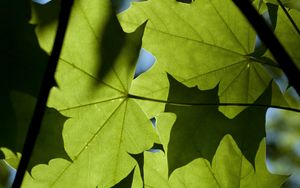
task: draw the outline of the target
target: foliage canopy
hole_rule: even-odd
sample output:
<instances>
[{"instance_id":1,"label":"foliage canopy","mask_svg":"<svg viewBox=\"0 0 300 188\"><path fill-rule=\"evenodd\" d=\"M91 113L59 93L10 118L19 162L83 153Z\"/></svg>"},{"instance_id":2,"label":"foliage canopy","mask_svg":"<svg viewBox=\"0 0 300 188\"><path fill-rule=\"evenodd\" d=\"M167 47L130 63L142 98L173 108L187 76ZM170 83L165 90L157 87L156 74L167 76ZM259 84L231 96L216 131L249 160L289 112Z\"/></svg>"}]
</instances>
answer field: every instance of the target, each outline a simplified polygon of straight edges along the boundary
<instances>
[{"instance_id":1,"label":"foliage canopy","mask_svg":"<svg viewBox=\"0 0 300 188\"><path fill-rule=\"evenodd\" d=\"M189 3L184 3L173 0L150 0L132 3L130 9L117 15L110 0L75 0L55 76L56 83L51 90L42 126L22 187L192 187L280 187L288 177L272 174L266 169L265 116L268 107L284 108L300 112L300 100L292 94L293 88L288 85L283 86L278 83L283 74L279 65L268 50L257 46L257 37L255 32L231 0L196 0ZM5 20L6 29L1 31L3 69L1 69L1 121L0 144L3 159L13 167L17 168L23 143L34 107L45 66L50 55L57 30L59 2L55 0L43 6L27 1L22 7L15 2L5 1L1 7L9 7L0 16L9 15L9 20ZM262 14L269 11L275 33L298 67L300 67L300 58L297 50L300 46L300 37L282 9L276 9L276 14L271 14L270 7L277 6L274 1L262 2L252 2ZM136 63L142 46L156 57L156 62L149 70L134 78ZM285 5L292 9L288 12L299 26L300 14L297 4L284 1Z\"/></svg>"}]
</instances>

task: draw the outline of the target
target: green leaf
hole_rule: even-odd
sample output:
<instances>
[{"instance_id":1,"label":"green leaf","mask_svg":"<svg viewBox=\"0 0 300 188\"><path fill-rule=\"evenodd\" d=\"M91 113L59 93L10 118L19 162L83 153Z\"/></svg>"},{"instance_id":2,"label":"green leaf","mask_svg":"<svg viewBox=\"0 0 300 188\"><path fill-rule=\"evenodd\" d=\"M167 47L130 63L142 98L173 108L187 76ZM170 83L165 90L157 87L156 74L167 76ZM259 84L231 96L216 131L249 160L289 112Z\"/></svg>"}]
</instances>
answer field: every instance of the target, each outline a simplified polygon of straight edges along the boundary
<instances>
[{"instance_id":1,"label":"green leaf","mask_svg":"<svg viewBox=\"0 0 300 188\"><path fill-rule=\"evenodd\" d=\"M116 49L112 47L102 49L103 35L109 31L118 36L122 31L120 27L109 27L119 22L112 16L113 12L109 1L75 1L59 64L55 76L58 86L52 89L47 105L54 108L64 116L69 118L65 122L62 134L64 143L64 147L71 161L56 158L51 160L48 165L37 165L32 169L33 182L53 187L111 187L128 175L136 165L135 160L127 153L136 154L140 153L152 147L156 135L150 120L133 98L132 100L128 95L133 77L135 65L141 45L141 39L144 30L144 26L139 27L134 33L120 35L123 41ZM46 33L37 29L39 40L44 48L49 51L55 31L56 25L49 25ZM110 69L105 76L97 74L106 62L110 64ZM111 61L103 61L106 53ZM26 185L30 187L30 183Z\"/></svg>"},{"instance_id":2,"label":"green leaf","mask_svg":"<svg viewBox=\"0 0 300 188\"><path fill-rule=\"evenodd\" d=\"M166 188L170 188L168 180L168 160L167 155L168 145L170 134L171 129L174 123L176 118L175 114L171 113L162 113L156 116L156 125L158 133L160 140L164 147L165 152L161 151L161 150L157 152L144 152L144 156L145 160L144 166L145 174L144 172L145 178L145 186L146 188L157 187Z\"/></svg>"},{"instance_id":3,"label":"green leaf","mask_svg":"<svg viewBox=\"0 0 300 188\"><path fill-rule=\"evenodd\" d=\"M177 188L186 187L190 188L195 187L214 187L248 187L248 188L280 187L281 184L286 181L287 176L283 176L272 174L267 170L265 162L266 160L266 146L265 139L261 140L255 159L255 169L242 154L239 148L230 135L226 135L221 141L214 156L212 164L204 158L198 158L184 166L173 171L169 180L168 175L168 167L167 156L162 152L153 153L149 152L145 152L145 187ZM167 127L170 127L163 121L171 118L170 113L165 113L158 116L158 119L161 120L159 126L167 128L164 132L167 136L170 132ZM241 186L235 185L240 183Z\"/></svg>"},{"instance_id":4,"label":"green leaf","mask_svg":"<svg viewBox=\"0 0 300 188\"><path fill-rule=\"evenodd\" d=\"M132 157L136 160L137 164L137 165L139 168L140 173L139 174L142 180L143 183L144 181L144 151L143 153L135 154L130 154L131 156Z\"/></svg>"},{"instance_id":5,"label":"green leaf","mask_svg":"<svg viewBox=\"0 0 300 188\"><path fill-rule=\"evenodd\" d=\"M132 85L130 89L130 94L133 95L138 96L142 96L153 99L162 100L167 100L169 89L169 83L166 72L156 63L149 70L142 74L132 81ZM137 100L137 102L148 116L150 118L154 117L158 114L164 112L165 107L165 103L161 103L153 102L153 100Z\"/></svg>"},{"instance_id":6,"label":"green leaf","mask_svg":"<svg viewBox=\"0 0 300 188\"><path fill-rule=\"evenodd\" d=\"M2 160L0 160L0 187L3 188L7 186L10 173L9 172L9 168L7 164Z\"/></svg>"},{"instance_id":7,"label":"green leaf","mask_svg":"<svg viewBox=\"0 0 300 188\"><path fill-rule=\"evenodd\" d=\"M148 188L155 187L165 188L169 188L168 175L167 157L165 153L161 151L153 153L151 152L145 152L145 168L144 166L145 172L145 187Z\"/></svg>"},{"instance_id":8,"label":"green leaf","mask_svg":"<svg viewBox=\"0 0 300 188\"><path fill-rule=\"evenodd\" d=\"M61 132L63 127L63 124L66 118L61 115L56 111L52 109L47 108L42 124L40 132L35 146L35 150L30 162L28 169L29 170L36 164L44 163L48 163L49 160L54 157L59 157L69 159L64 149ZM27 127L30 121L34 106L35 102L35 98L29 95L23 93L17 92L11 92L12 104L15 114L16 125L20 128L19 131L15 130L17 136L15 139L17 145L21 147L23 146L24 139L26 135L26 130L21 131L23 127ZM15 166L10 163L9 159L5 158L7 162L13 166ZM12 150L15 148L6 146L6 147ZM7 133L4 130L3 133Z\"/></svg>"},{"instance_id":9,"label":"green leaf","mask_svg":"<svg viewBox=\"0 0 300 188\"><path fill-rule=\"evenodd\" d=\"M67 118L63 116L58 112L54 109L48 108L46 108L42 125L35 145L34 148L33 154L32 154L28 168L30 170L34 166L38 164L47 164L50 159L57 158L63 158L67 160L71 160L70 159L65 150L62 135L63 126Z\"/></svg>"},{"instance_id":10,"label":"green leaf","mask_svg":"<svg viewBox=\"0 0 300 188\"><path fill-rule=\"evenodd\" d=\"M47 164L50 159L57 157L64 158L69 160L69 158L64 150L64 146L62 138L62 130L64 122L67 118L63 116L53 109L46 108L45 116L44 116L39 135L36 144L34 148L34 152L29 163L28 170L31 170L33 166L37 165L42 163ZM29 95L17 92L11 92L11 96L13 97L13 106L15 110L16 117L15 117L17 125L22 128L28 126L33 110L35 102L35 98ZM18 136L16 139L17 145L22 146L27 132L16 131ZM15 162L11 163L9 159L5 158L6 162L15 167ZM12 150L12 148L8 148Z\"/></svg>"},{"instance_id":11,"label":"green leaf","mask_svg":"<svg viewBox=\"0 0 300 188\"><path fill-rule=\"evenodd\" d=\"M115 16L110 1L84 0L75 0L69 25L55 77L58 85L52 88L47 106L51 108L45 118L46 123L42 128L32 161L31 174L27 173L22 187L144 187L190 187L203 185L201 181L197 182L194 178L201 174L207 176L214 172L215 178L222 187L248 186L253 187L279 186L285 178L270 175L265 166L265 149L255 156L260 141L265 135L264 123L266 107L255 107L256 104L270 105L271 89L281 92L274 84L270 85L271 77L267 71L266 64L277 68L275 63L269 63L263 59L257 59L253 56L255 39L255 34L241 14L229 0L196 0L189 4L168 0L152 0L134 4L130 10L120 16L125 29L134 33L127 34L122 31ZM35 7L31 23L37 24L36 31L40 45L50 54L57 26L57 1L47 7ZM145 27L145 36L143 40L146 49L152 52L157 58L157 62L150 70L133 80L135 65L140 49ZM21 121L24 108L31 100L27 100L19 107L17 103L13 103L17 113L17 121ZM166 152L151 153L147 152L156 143L162 144ZM192 165L188 178L184 180L187 167L199 160L204 162L201 169ZM5 156L11 157L14 167L18 162L18 156L12 155L3 148ZM246 105L228 106L219 103L249 103L251 107L245 109ZM6 88L18 100L22 99L23 90L19 93ZM166 71L170 72L181 83L170 77L170 87ZM149 119L156 117L157 125L153 127ZM216 181L208 178L207 188ZM50 10L54 15L46 15L46 10ZM255 173L251 164L256 165ZM172 177L168 183L168 174ZM167 113L162 113L166 107ZM40 152L46 147L46 152ZM287 99L284 104L289 103Z\"/></svg>"},{"instance_id":12,"label":"green leaf","mask_svg":"<svg viewBox=\"0 0 300 188\"><path fill-rule=\"evenodd\" d=\"M63 173L67 166L69 166L73 163L64 159L57 158L55 159L50 160L48 164L42 164L35 166L32 170L30 175L27 173L24 178L22 185L22 187L38 188L41 187L55 187L55 186L54 182L48 180L58 179L61 174ZM64 185L73 185L69 183ZM76 177L77 178L74 173L74 178Z\"/></svg>"},{"instance_id":13,"label":"green leaf","mask_svg":"<svg viewBox=\"0 0 300 188\"><path fill-rule=\"evenodd\" d=\"M294 62L299 69L300 65L300 57L298 54L298 50L300 46L300 36L286 15L283 11L281 7L274 9L275 5L268 4L269 11L272 11L273 14L270 19L277 20L272 22L276 23L275 32L276 35L294 61ZM272 88L272 103L270 104L277 106L290 108L296 110L300 110L300 97L294 89L290 87L287 79L282 70L275 68L271 66L265 66L265 67L274 80ZM288 12L299 28L300 25L300 14L295 10L289 10ZM267 50L263 57L264 61L269 61L274 63L274 57ZM270 3L278 4L275 1ZM287 1L283 1L284 4ZM274 83L276 82L278 86Z\"/></svg>"},{"instance_id":14,"label":"green leaf","mask_svg":"<svg viewBox=\"0 0 300 188\"><path fill-rule=\"evenodd\" d=\"M284 6L291 9L295 9L299 11L300 11L300 1L296 0L280 0ZM278 4L277 0L264 0L265 2L275 4L277 5Z\"/></svg>"},{"instance_id":15,"label":"green leaf","mask_svg":"<svg viewBox=\"0 0 300 188\"><path fill-rule=\"evenodd\" d=\"M15 154L15 153L10 150L6 148L1 148L2 151L4 155L5 159L5 160L9 165L15 169L17 168L21 157L20 153Z\"/></svg>"},{"instance_id":16,"label":"green leaf","mask_svg":"<svg viewBox=\"0 0 300 188\"><path fill-rule=\"evenodd\" d=\"M113 188L131 188L132 183L134 175L134 169L132 169L132 170L128 176L127 176L117 184L112 187Z\"/></svg>"},{"instance_id":17,"label":"green leaf","mask_svg":"<svg viewBox=\"0 0 300 188\"><path fill-rule=\"evenodd\" d=\"M212 188L219 187L226 188L232 187L251 188L280 187L287 177L286 176L274 175L269 173L265 165L265 155L266 151L265 144L265 140L262 141L256 155L255 164L255 171L253 167L242 154L238 147L231 136L227 135L222 140L217 150L211 165L207 160L199 158L194 160L187 165L174 171L170 178L170 184L172 188L183 187L194 188L199 187Z\"/></svg>"},{"instance_id":18,"label":"green leaf","mask_svg":"<svg viewBox=\"0 0 300 188\"><path fill-rule=\"evenodd\" d=\"M4 119L4 123L1 124L1 130L6 130L0 132L1 135L0 140L1 146L9 149L15 152L21 152L22 150L28 127L33 113L35 102L35 98L32 96L23 92L16 91L12 90L12 91L7 90L10 95L8 100L4 102L3 106L1 106L1 112L3 109L3 113L1 113L1 118ZM0 98L4 100L6 98Z\"/></svg>"},{"instance_id":19,"label":"green leaf","mask_svg":"<svg viewBox=\"0 0 300 188\"><path fill-rule=\"evenodd\" d=\"M166 112L172 112L176 114L177 118L172 128L168 148L168 154L169 174L177 168L182 166L199 157L204 158L211 161L218 146L221 140L226 134L230 134L234 139L247 159L253 164L256 152L260 141L265 135L265 115L267 107L257 107L255 104L265 103L266 104L270 103L271 86L266 91L255 103L233 119L228 118L218 111L218 100L217 87L211 90L203 91L199 90L196 88L188 88L170 76L170 91L168 99L171 103L166 105Z\"/></svg>"},{"instance_id":20,"label":"green leaf","mask_svg":"<svg viewBox=\"0 0 300 188\"><path fill-rule=\"evenodd\" d=\"M300 57L299 53L300 43L300 35L293 26L290 21L281 8L279 8L278 11L277 25L276 26L275 33L278 38L285 48L294 61L300 71ZM300 27L300 12L292 9L288 12L292 18L297 26Z\"/></svg>"},{"instance_id":21,"label":"green leaf","mask_svg":"<svg viewBox=\"0 0 300 188\"><path fill-rule=\"evenodd\" d=\"M47 54L40 48L34 32L34 25L29 24L30 14L30 0L26 0L24 1L1 1L0 6L1 7L0 16L1 29L0 30L0 52L1 65L0 72L0 117L1 121L0 128L0 147L5 147L10 149L15 152L21 152L35 103L35 100L31 100L32 98L35 99L38 93L40 85L48 58ZM27 101L28 97L31 99Z\"/></svg>"},{"instance_id":22,"label":"green leaf","mask_svg":"<svg viewBox=\"0 0 300 188\"><path fill-rule=\"evenodd\" d=\"M274 175L269 172L266 165L266 152L267 154L266 147L266 141L267 140L263 139L260 144L259 149L256 155L255 162L255 176L254 178L255 180L261 188L270 186L273 187L278 187L286 181L288 177L287 175Z\"/></svg>"},{"instance_id":23,"label":"green leaf","mask_svg":"<svg viewBox=\"0 0 300 188\"><path fill-rule=\"evenodd\" d=\"M150 1L132 3L132 7L119 15L119 19L123 27L126 31L131 31L144 22L148 20L143 40L144 48L154 54L160 67L172 75L181 82L190 87L197 85L201 89L211 89L219 85L218 93L221 103L253 103L265 90L268 86L271 78L266 71L263 65L264 63L250 56L254 52L255 37L255 33L249 25L242 14L240 13L231 0L199 0L195 1L190 4L181 3L174 0L148 0ZM219 106L220 110L228 117L233 118L246 107L241 106L237 107Z\"/></svg>"}]
</instances>

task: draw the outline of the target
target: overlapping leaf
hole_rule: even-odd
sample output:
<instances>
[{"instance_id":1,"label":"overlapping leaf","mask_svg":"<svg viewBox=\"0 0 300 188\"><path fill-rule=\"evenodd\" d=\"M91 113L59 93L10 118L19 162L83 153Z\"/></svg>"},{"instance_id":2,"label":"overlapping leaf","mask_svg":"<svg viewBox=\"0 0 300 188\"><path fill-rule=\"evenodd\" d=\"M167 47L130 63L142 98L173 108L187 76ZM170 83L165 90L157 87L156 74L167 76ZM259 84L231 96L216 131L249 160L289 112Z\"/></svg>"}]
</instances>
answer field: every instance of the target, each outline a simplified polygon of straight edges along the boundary
<instances>
[{"instance_id":1,"label":"overlapping leaf","mask_svg":"<svg viewBox=\"0 0 300 188\"><path fill-rule=\"evenodd\" d=\"M60 140L61 123L66 120L62 132L64 148L68 155L63 159L65 153L60 147L61 155L49 155L40 162L49 164L36 165L31 172L31 177L27 173L23 187L106 187L128 185L141 186L141 180L137 174L145 174L145 182L149 182L149 174L155 173L149 167L140 173L137 163L129 154L139 154L151 147L156 137L149 119L164 110L164 104L158 102L166 99L169 89L165 69L189 87L196 85L203 89L216 88L199 95L199 90L195 88L189 89L177 83L171 80L171 90L168 100L175 103L185 103L190 96L196 106L167 106L167 111L176 112L177 119L171 133L171 140L167 149L169 139L167 134L159 134L163 146L167 152L171 171L195 159L202 157L211 160L218 145L224 135L231 134L247 159L254 163L254 156L260 140L264 135L264 120L265 108L260 109L252 107L237 115L244 107L220 108L228 117L235 118L231 120L217 111L219 94L221 102L254 103L258 98L268 105L270 90L266 90L271 78L264 69L263 63L250 55L253 51L255 34L241 15L229 0L200 0L188 5L169 0L152 0L134 5L130 11L121 17L125 26L135 33L127 34L122 32L112 11L110 1L76 0L56 75L58 87L52 89L48 104L59 112L57 118L51 118L58 128L54 135ZM219 168L225 171L225 178L221 177L222 185L239 183L240 179L233 180L233 176L239 175L237 169L244 169L239 166L230 170L228 166L216 165L216 161L224 163L223 154L238 152L230 166L246 159L241 159L241 154L232 140L225 138L213 160L213 168L206 166L200 173L208 169L212 171ZM144 42L146 48L156 55L158 62L148 73L141 76L132 82L135 64L141 45L141 40L145 25L139 26L149 18ZM39 25L36 30L42 47L50 53L56 29L56 22L52 20L46 25ZM261 182L270 175L265 171L262 179L252 177L253 171L249 162L242 163L250 174L249 179ZM171 176L171 185L175 187L182 179ZM174 122L174 114L164 120L167 125ZM277 186L283 181L279 178L269 181ZM203 127L196 125L200 113L207 118L201 117L200 123ZM209 103L214 106L202 108L198 104ZM200 171L192 165L192 174ZM160 168L161 173L165 177L166 169ZM196 142L188 143L187 141L197 137ZM187 153L180 153L185 146ZM185 171L185 167L173 173ZM183 125L186 125L183 131L179 131ZM178 138L184 137L185 143ZM49 144L49 137L44 140ZM36 145L40 148L46 145ZM187 185L192 182L184 181ZM131 184L132 175L134 180ZM165 180L162 185L166 185Z\"/></svg>"},{"instance_id":2,"label":"overlapping leaf","mask_svg":"<svg viewBox=\"0 0 300 188\"><path fill-rule=\"evenodd\" d=\"M168 179L168 164L167 157L168 153L159 152L153 153L149 152L145 152L145 187L177 188L186 187L190 188L203 187L203 188L210 187L214 188L217 187L246 187L250 188L267 187L279 187L286 180L287 176L272 174L267 170L265 161L266 159L266 144L264 139L261 141L255 156L255 164L252 165L245 157L236 143L230 135L226 135L222 139L213 158L212 163L203 158L198 158L194 160L182 167L177 169L171 173L170 177ZM169 136L171 127L167 124L170 120L175 118L169 113L159 114L157 118L158 122L157 126L162 134L163 140ZM167 147L167 142L165 146Z\"/></svg>"},{"instance_id":3,"label":"overlapping leaf","mask_svg":"<svg viewBox=\"0 0 300 188\"><path fill-rule=\"evenodd\" d=\"M297 0L280 0L283 5L288 8L295 9L299 11L300 11L300 2ZM276 4L278 4L278 1L276 0L265 0L265 2Z\"/></svg>"},{"instance_id":4,"label":"overlapping leaf","mask_svg":"<svg viewBox=\"0 0 300 188\"><path fill-rule=\"evenodd\" d=\"M48 165L40 165L33 168L32 173L35 183L53 187L109 187L115 184L128 175L137 163L128 153L140 153L152 146L155 137L155 133L150 121L135 100L127 97L133 77L135 64L141 45L141 39L144 29L143 25L131 34L124 34L113 14L109 1L97 1L77 0L74 5L60 60L55 77L59 86L51 90L48 106L53 107L65 116L69 117L64 126L63 133L64 147L71 160L55 159L51 160ZM56 25L50 25L47 29L37 28L40 43L49 52L55 32ZM106 37L116 35L116 39L109 41ZM30 181L27 181L26 187L31 185ZM106 69L103 75L103 68Z\"/></svg>"},{"instance_id":5,"label":"overlapping leaf","mask_svg":"<svg viewBox=\"0 0 300 188\"><path fill-rule=\"evenodd\" d=\"M288 11L287 13L293 21L295 23L295 27L291 21L283 10L282 7L278 7L278 8L274 5L272 6L277 8L270 9L271 6L269 4L269 11L273 11L274 13L270 17L270 19L276 20L275 23L276 23L275 28L275 33L278 38L283 45L286 50L292 58L297 67L300 69L300 57L298 52L297 54L300 44L300 35L299 31L300 23L300 13L297 9L290 7L288 7L293 9L284 8ZM294 3L297 3L292 0L283 1L281 0L284 5L290 5ZM270 1L266 1L271 3L278 4L277 0L274 0ZM268 52L266 55L269 56ZM298 27L298 32L297 30Z\"/></svg>"},{"instance_id":6,"label":"overlapping leaf","mask_svg":"<svg viewBox=\"0 0 300 188\"><path fill-rule=\"evenodd\" d=\"M276 26L275 33L278 38L292 58L296 64L299 70L300 70L300 56L299 52L300 46L300 35L293 26L292 24L281 8L279 8L278 11L277 25ZM300 12L296 10L292 9L289 12L289 13L295 22L295 23L299 29L300 26Z\"/></svg>"},{"instance_id":7,"label":"overlapping leaf","mask_svg":"<svg viewBox=\"0 0 300 188\"><path fill-rule=\"evenodd\" d=\"M21 152L35 103L35 97L37 96L44 71L48 58L47 54L40 48L34 32L34 26L29 24L30 14L30 0L23 1L1 1L0 20L1 27L0 32L0 52L1 61L0 66L0 117L1 121L0 126L0 147L5 147L10 149L15 152Z\"/></svg>"},{"instance_id":8,"label":"overlapping leaf","mask_svg":"<svg viewBox=\"0 0 300 188\"><path fill-rule=\"evenodd\" d=\"M34 152L31 157L29 165L27 170L31 170L33 166L43 163L43 164L47 164L49 160L55 157L63 158L69 160L69 158L65 152L62 137L62 130L64 122L67 118L62 115L54 109L46 108L46 110L41 127L41 129L37 139L37 142L34 148ZM20 130L15 130L19 138L17 143L19 146L23 146L23 140L26 133L23 126L28 126L30 119L32 115L33 109L35 102L35 98L29 95L23 93L17 92L12 92L11 95L13 98L12 106L14 107L16 116L15 117L19 126ZM16 162L9 159L7 155L5 155L6 162L15 168L17 167ZM7 147L11 150L15 152L13 148ZM22 151L18 151L19 153ZM5 133L5 131L2 132Z\"/></svg>"},{"instance_id":9,"label":"overlapping leaf","mask_svg":"<svg viewBox=\"0 0 300 188\"><path fill-rule=\"evenodd\" d=\"M17 155L10 152L20 153L23 147L26 134L32 116L44 71L48 60L48 55L39 46L34 30L34 25L29 23L30 17L30 0L21 2L17 1L6 1L1 2L1 23L3 27L0 32L1 40L1 65L0 74L1 78L0 99L1 104L0 113L1 119L0 130L0 146L5 155L4 155L6 162L17 169L17 162L10 156ZM64 149L61 132L63 123L66 118L53 109L47 108L40 134L38 138L38 143L35 148L35 152L31 159L28 169L30 170L35 164L46 163L53 157L60 157L69 159Z\"/></svg>"},{"instance_id":10,"label":"overlapping leaf","mask_svg":"<svg viewBox=\"0 0 300 188\"><path fill-rule=\"evenodd\" d=\"M268 19L272 20L273 26L272 26L275 30L276 35L287 51L294 61L294 62L299 69L299 55L298 51L300 43L300 36L296 29L288 18L284 12L281 7L277 7L274 5L268 4L268 9L270 16ZM273 83L272 100L272 105L275 105L284 107L288 107L296 109L300 109L300 101L299 94L297 94L293 88L289 87L289 82L287 78L284 74L282 70L268 66L265 66L272 77L277 84L280 88L280 89ZM300 24L300 13L296 10L292 9L287 12L295 22L298 28ZM268 57L264 60L272 61L273 58L268 50L263 56L263 58ZM294 1L282 1L286 5ZM270 1L271 3L275 3L275 1Z\"/></svg>"},{"instance_id":11,"label":"overlapping leaf","mask_svg":"<svg viewBox=\"0 0 300 188\"><path fill-rule=\"evenodd\" d=\"M255 39L255 33L241 14L230 0L202 0L194 1L190 4L181 3L171 0L149 0L149 1L133 3L131 8L118 16L124 29L130 32L146 20L148 21L143 40L145 48L155 55L158 63L174 77L188 86L197 86L202 89L210 89L215 87L219 82L219 89L218 94L220 98L220 102L241 103L252 103L265 91L271 79L263 65L265 63L250 56L254 49ZM226 116L232 118L246 107L225 107L223 106L219 108Z\"/></svg>"},{"instance_id":12,"label":"overlapping leaf","mask_svg":"<svg viewBox=\"0 0 300 188\"><path fill-rule=\"evenodd\" d=\"M269 173L265 165L265 153L266 151L264 139L261 143L255 158L255 170L242 154L238 147L230 136L225 136L222 140L217 150L211 166L207 160L201 159L197 159L180 169L174 171L170 178L170 183L172 188L186 187L193 188L200 187L211 188L220 187L224 188L235 187L247 188L280 187L286 179L286 176L274 175Z\"/></svg>"},{"instance_id":13,"label":"overlapping leaf","mask_svg":"<svg viewBox=\"0 0 300 188\"><path fill-rule=\"evenodd\" d=\"M58 112L55 109L47 108L46 109L43 121L34 149L33 153L31 157L29 165L28 170L31 170L33 166L37 165L38 164L47 164L50 159L57 158L63 158L67 160L71 160L70 159L66 152L64 148L64 144L63 140L62 135L63 126L67 118L63 116Z\"/></svg>"},{"instance_id":14,"label":"overlapping leaf","mask_svg":"<svg viewBox=\"0 0 300 188\"><path fill-rule=\"evenodd\" d=\"M37 143L34 148L34 152L31 158L28 169L29 171L34 165L43 163L47 164L49 160L55 157L60 157L69 160L69 158L66 153L64 149L61 130L62 132L64 122L67 118L62 115L54 109L46 108L45 114L42 123L40 132L37 139ZM11 95L13 98L12 106L14 107L16 116L17 124L20 128L19 130L15 130L19 138L17 144L21 146L24 144L21 139L24 139L26 132L22 132L22 126L28 126L33 110L35 102L35 98L29 95L23 93L15 92L11 92ZM7 162L10 164L9 159ZM12 150L14 148L8 148Z\"/></svg>"},{"instance_id":15,"label":"overlapping leaf","mask_svg":"<svg viewBox=\"0 0 300 188\"><path fill-rule=\"evenodd\" d=\"M259 143L264 136L265 138L265 119L266 107L260 107L252 106L248 108L233 119L228 118L218 111L216 103L218 105L217 87L211 90L201 91L196 88L188 88L177 81L173 78L169 76L170 84L170 91L168 99L171 103L166 105L166 111L175 113L177 118L171 132L168 148L168 155L169 173L170 173L177 168L182 166L199 157L204 158L211 161L216 150L221 140L226 134L230 134L237 143L242 152L249 161L254 165L255 154L258 148ZM265 103L270 103L271 95L270 86L259 99L254 104Z\"/></svg>"},{"instance_id":16,"label":"overlapping leaf","mask_svg":"<svg viewBox=\"0 0 300 188\"><path fill-rule=\"evenodd\" d=\"M157 100L167 100L168 95L169 91L169 83L166 72L157 64L155 63L151 69L146 72L135 79L133 80L131 89L130 90L130 94L136 96L142 96L142 98L147 98ZM150 118L151 118L164 111L165 107L165 103L162 103L154 102L151 100L137 100L137 101L148 116Z\"/></svg>"}]
</instances>

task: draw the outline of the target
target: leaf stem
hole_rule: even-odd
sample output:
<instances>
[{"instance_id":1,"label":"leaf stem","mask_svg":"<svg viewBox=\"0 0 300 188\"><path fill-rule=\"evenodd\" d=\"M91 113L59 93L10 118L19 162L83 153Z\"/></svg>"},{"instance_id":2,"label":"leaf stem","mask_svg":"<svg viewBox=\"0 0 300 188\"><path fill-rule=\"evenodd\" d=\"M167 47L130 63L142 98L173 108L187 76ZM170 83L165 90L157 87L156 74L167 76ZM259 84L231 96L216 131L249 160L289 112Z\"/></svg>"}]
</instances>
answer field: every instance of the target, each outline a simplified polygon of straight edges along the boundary
<instances>
[{"instance_id":1,"label":"leaf stem","mask_svg":"<svg viewBox=\"0 0 300 188\"><path fill-rule=\"evenodd\" d=\"M25 142L22 153L22 156L17 171L16 176L12 185L12 188L17 188L21 187L22 181L29 163L32 152L39 133L43 118L50 89L55 83L54 76L60 54L62 47L65 34L68 22L70 16L71 8L73 4L73 0L61 0L61 8L59 18L59 22L54 43L51 55L50 55L48 63L45 72L34 111L29 127Z\"/></svg>"},{"instance_id":2,"label":"leaf stem","mask_svg":"<svg viewBox=\"0 0 300 188\"><path fill-rule=\"evenodd\" d=\"M256 31L258 35L262 41L269 49L280 66L284 72L287 76L290 83L294 87L298 94L300 94L300 82L298 81L300 73L299 69L297 67L284 48L280 43L273 32L269 27L266 22L256 10L253 6L249 0L233 0L233 1Z\"/></svg>"},{"instance_id":3,"label":"leaf stem","mask_svg":"<svg viewBox=\"0 0 300 188\"><path fill-rule=\"evenodd\" d=\"M139 96L129 94L128 97L131 98L139 100L144 100L153 102L169 104L169 105L184 106L243 106L250 107L248 106L254 107L273 108L292 111L296 112L300 112L300 109L293 108L289 107L285 107L277 105L256 104L254 103L193 103L185 102L169 101L157 99L150 98Z\"/></svg>"},{"instance_id":4,"label":"leaf stem","mask_svg":"<svg viewBox=\"0 0 300 188\"><path fill-rule=\"evenodd\" d=\"M286 9L283 4L280 0L277 0L278 3L283 10L286 15L295 29L300 36L300 31L298 27L291 16L290 15Z\"/></svg>"}]
</instances>

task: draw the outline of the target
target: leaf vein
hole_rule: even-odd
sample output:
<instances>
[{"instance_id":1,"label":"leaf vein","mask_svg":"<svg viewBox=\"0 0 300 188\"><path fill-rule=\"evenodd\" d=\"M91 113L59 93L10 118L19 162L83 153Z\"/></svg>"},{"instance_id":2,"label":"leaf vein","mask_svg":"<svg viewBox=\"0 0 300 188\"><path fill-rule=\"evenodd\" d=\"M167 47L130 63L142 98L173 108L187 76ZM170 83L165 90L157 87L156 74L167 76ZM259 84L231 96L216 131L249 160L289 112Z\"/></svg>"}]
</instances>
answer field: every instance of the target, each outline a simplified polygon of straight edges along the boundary
<instances>
[{"instance_id":1,"label":"leaf vein","mask_svg":"<svg viewBox=\"0 0 300 188\"><path fill-rule=\"evenodd\" d=\"M151 26L147 26L147 29L160 33L171 36L172 37L178 38L190 41L204 45L224 51L237 55L241 56L245 56L245 54L242 54L238 52L219 46L202 41L201 41L194 39L183 36L181 36L174 34L170 33L150 27ZM131 24L140 25L137 23L131 22L126 20L122 20L122 22Z\"/></svg>"},{"instance_id":2,"label":"leaf vein","mask_svg":"<svg viewBox=\"0 0 300 188\"><path fill-rule=\"evenodd\" d=\"M98 134L105 126L106 124L117 111L123 103L126 100L123 100L110 115L105 121L103 124L104 125L100 127L96 132L88 141L84 146L78 153L78 154L75 155L73 161L72 159L72 163L69 163L69 165L65 167L65 168L57 177L53 182L51 186L51 187L55 185L55 184L62 176L67 169L70 168L70 167L78 158L87 147L94 139Z\"/></svg>"},{"instance_id":3,"label":"leaf vein","mask_svg":"<svg viewBox=\"0 0 300 188\"><path fill-rule=\"evenodd\" d=\"M210 3L214 9L218 16L222 21L225 25L235 40L240 46L244 51L245 54L247 54L247 51L241 43L230 27L228 24L223 18L220 13L214 5L212 1L210 0L209 1Z\"/></svg>"},{"instance_id":4,"label":"leaf vein","mask_svg":"<svg viewBox=\"0 0 300 188\"><path fill-rule=\"evenodd\" d=\"M123 93L125 92L121 90L106 83L102 80L100 80L94 76L84 70L77 66L71 63L64 59L60 58L60 60L63 60L61 61L69 65L83 73L93 79L97 82L101 82L104 85L122 93Z\"/></svg>"}]
</instances>

